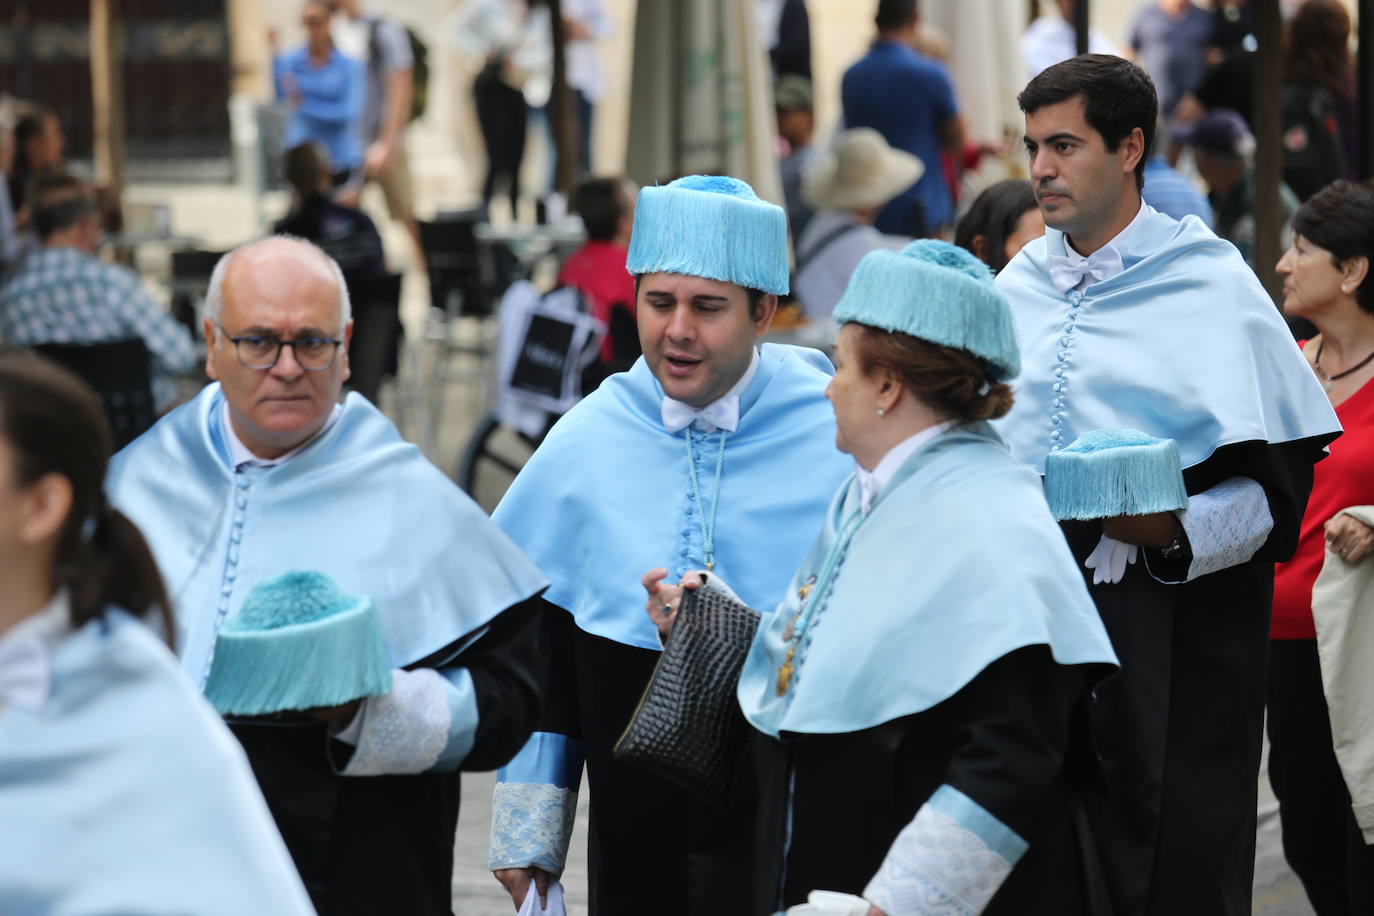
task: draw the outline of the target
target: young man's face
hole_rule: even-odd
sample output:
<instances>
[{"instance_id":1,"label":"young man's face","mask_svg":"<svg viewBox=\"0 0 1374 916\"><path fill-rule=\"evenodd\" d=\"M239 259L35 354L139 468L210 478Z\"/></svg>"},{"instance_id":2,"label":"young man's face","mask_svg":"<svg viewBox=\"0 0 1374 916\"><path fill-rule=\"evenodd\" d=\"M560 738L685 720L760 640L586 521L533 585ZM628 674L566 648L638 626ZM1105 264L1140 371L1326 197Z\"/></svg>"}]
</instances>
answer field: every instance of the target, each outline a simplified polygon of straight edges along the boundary
<instances>
[{"instance_id":1,"label":"young man's face","mask_svg":"<svg viewBox=\"0 0 1374 916\"><path fill-rule=\"evenodd\" d=\"M640 341L646 361L668 397L701 408L723 396L742 376L750 364L755 340L766 332L776 308L776 296L765 296L751 317L747 292L740 286L699 277L660 272L640 277L636 310Z\"/></svg>"},{"instance_id":2,"label":"young man's face","mask_svg":"<svg viewBox=\"0 0 1374 916\"><path fill-rule=\"evenodd\" d=\"M1029 160L1030 177L1047 226L1066 232L1071 238L1092 237L1116 217L1124 197L1135 190L1134 170L1143 153L1143 133L1137 128L1113 151L1108 150L1101 135L1086 122L1083 96L1077 96L1069 100L1046 106L1026 115L1025 143Z\"/></svg>"}]
</instances>

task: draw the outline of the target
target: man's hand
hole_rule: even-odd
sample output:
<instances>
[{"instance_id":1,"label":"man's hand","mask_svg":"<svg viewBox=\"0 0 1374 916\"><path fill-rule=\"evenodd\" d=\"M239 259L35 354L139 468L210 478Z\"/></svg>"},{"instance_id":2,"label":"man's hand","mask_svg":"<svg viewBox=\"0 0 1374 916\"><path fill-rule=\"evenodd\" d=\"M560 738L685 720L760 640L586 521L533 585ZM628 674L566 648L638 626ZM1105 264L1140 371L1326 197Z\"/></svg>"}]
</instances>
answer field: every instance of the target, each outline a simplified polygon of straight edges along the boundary
<instances>
[{"instance_id":1,"label":"man's hand","mask_svg":"<svg viewBox=\"0 0 1374 916\"><path fill-rule=\"evenodd\" d=\"M310 708L304 711L310 717L318 720L335 723L340 726L345 726L353 720L361 706L362 700L358 699L336 706Z\"/></svg>"},{"instance_id":2,"label":"man's hand","mask_svg":"<svg viewBox=\"0 0 1374 916\"><path fill-rule=\"evenodd\" d=\"M647 593L646 612L658 629L661 639L666 640L674 624L684 590L694 590L702 585L703 579L700 573L692 571L687 572L677 586L661 584L668 574L667 569L659 567L649 571L642 578L641 582Z\"/></svg>"},{"instance_id":3,"label":"man's hand","mask_svg":"<svg viewBox=\"0 0 1374 916\"><path fill-rule=\"evenodd\" d=\"M368 146L365 152L364 164L367 175L374 178L384 172L389 164L394 151L394 145L384 140L379 139Z\"/></svg>"},{"instance_id":4,"label":"man's hand","mask_svg":"<svg viewBox=\"0 0 1374 916\"><path fill-rule=\"evenodd\" d=\"M1181 531L1181 524L1171 511L1138 516L1120 516L1102 520L1103 530L1107 537L1129 544L1155 549L1162 549L1174 541Z\"/></svg>"},{"instance_id":5,"label":"man's hand","mask_svg":"<svg viewBox=\"0 0 1374 916\"><path fill-rule=\"evenodd\" d=\"M495 870L493 874L511 896L516 910L520 909L529 891L532 881L540 897L541 909L546 907L548 890L551 882L549 873L534 867Z\"/></svg>"},{"instance_id":6,"label":"man's hand","mask_svg":"<svg viewBox=\"0 0 1374 916\"><path fill-rule=\"evenodd\" d=\"M1338 555L1346 562L1353 565L1359 563L1374 550L1374 529L1349 515L1341 513L1335 516L1325 524L1325 537L1330 549Z\"/></svg>"}]
</instances>

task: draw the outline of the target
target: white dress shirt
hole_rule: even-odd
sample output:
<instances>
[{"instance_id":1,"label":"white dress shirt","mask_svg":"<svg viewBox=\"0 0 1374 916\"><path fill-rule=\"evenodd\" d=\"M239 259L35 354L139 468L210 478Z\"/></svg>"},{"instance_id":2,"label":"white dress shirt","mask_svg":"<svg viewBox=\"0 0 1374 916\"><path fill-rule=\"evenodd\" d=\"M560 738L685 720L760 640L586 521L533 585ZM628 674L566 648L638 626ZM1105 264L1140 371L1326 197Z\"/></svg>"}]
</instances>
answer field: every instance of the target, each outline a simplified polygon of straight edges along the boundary
<instances>
[{"instance_id":1,"label":"white dress shirt","mask_svg":"<svg viewBox=\"0 0 1374 916\"><path fill-rule=\"evenodd\" d=\"M873 503L907 458L927 442L942 434L956 425L956 421L950 420L933 425L913 435L890 449L870 472L859 465L856 471L861 490L861 510L865 515L869 512Z\"/></svg>"},{"instance_id":2,"label":"white dress shirt","mask_svg":"<svg viewBox=\"0 0 1374 916\"><path fill-rule=\"evenodd\" d=\"M661 408L661 415L665 428L672 434L690 425L707 434L720 428L733 433L738 427L740 398L757 373L759 354L756 347L752 353L750 365L736 383L720 398L701 408L696 408L683 402L665 396Z\"/></svg>"},{"instance_id":3,"label":"white dress shirt","mask_svg":"<svg viewBox=\"0 0 1374 916\"><path fill-rule=\"evenodd\" d=\"M70 628L70 608L67 593L62 589L39 611L21 620L0 636L0 710L9 705L36 713L43 707L51 693L51 655Z\"/></svg>"},{"instance_id":4,"label":"white dress shirt","mask_svg":"<svg viewBox=\"0 0 1374 916\"><path fill-rule=\"evenodd\" d=\"M293 457L308 445L331 428L338 420L341 415L342 405L336 404L324 426L313 436L295 448L274 459L267 459L256 455L239 438L233 426L228 402L225 398L223 405L222 421L231 462L236 469L245 465L257 467L273 467L283 463Z\"/></svg>"}]
</instances>

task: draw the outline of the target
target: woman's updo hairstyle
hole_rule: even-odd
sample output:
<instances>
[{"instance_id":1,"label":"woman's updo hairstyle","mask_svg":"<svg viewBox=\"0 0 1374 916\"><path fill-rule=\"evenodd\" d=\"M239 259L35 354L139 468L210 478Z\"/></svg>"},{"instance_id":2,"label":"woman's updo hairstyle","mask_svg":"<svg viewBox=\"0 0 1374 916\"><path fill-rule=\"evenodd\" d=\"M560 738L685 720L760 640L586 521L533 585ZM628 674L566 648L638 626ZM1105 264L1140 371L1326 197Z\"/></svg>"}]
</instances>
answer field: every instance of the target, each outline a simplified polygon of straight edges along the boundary
<instances>
[{"instance_id":1,"label":"woman's updo hairstyle","mask_svg":"<svg viewBox=\"0 0 1374 916\"><path fill-rule=\"evenodd\" d=\"M141 618L156 610L168 640L174 632L168 601L162 579L143 536L131 521L107 502L103 486L113 441L101 404L92 391L72 373L27 351L0 347L0 432L14 454L15 485L30 486L48 474L58 474L70 482L73 503L58 535L52 585L69 593L73 629L80 627L113 605Z\"/></svg>"},{"instance_id":2,"label":"woman's updo hairstyle","mask_svg":"<svg viewBox=\"0 0 1374 916\"><path fill-rule=\"evenodd\" d=\"M1007 414L1012 404L1012 392L1006 383L1020 372L1020 357L1010 308L987 266L966 250L938 240L917 240L899 251L877 250L863 256L833 314L837 323L853 323L861 332L857 338L857 363L866 376L882 368L901 378L914 395L936 411L961 422L995 419Z\"/></svg>"},{"instance_id":3,"label":"woman's updo hairstyle","mask_svg":"<svg viewBox=\"0 0 1374 916\"><path fill-rule=\"evenodd\" d=\"M899 377L910 392L931 408L961 423L1001 418L1012 408L1013 394L1009 385L991 380L985 362L964 350L938 345L902 332L888 331L857 323L853 325L860 332L855 341L856 355L861 371L867 376L884 369Z\"/></svg>"}]
</instances>

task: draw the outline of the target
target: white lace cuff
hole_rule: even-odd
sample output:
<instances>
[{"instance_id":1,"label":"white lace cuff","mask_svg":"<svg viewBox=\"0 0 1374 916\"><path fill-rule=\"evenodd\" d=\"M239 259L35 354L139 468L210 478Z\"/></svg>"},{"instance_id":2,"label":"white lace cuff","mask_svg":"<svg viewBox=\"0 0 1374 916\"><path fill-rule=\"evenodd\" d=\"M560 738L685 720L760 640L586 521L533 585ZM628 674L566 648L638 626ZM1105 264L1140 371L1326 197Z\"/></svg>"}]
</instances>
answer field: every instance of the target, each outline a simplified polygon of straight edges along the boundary
<instances>
[{"instance_id":1,"label":"white lace cuff","mask_svg":"<svg viewBox=\"0 0 1374 916\"><path fill-rule=\"evenodd\" d=\"M576 789L563 789L551 784L517 783L499 782L495 787L493 797L489 865L490 869L537 867L557 877L563 872L575 819L578 795Z\"/></svg>"},{"instance_id":2,"label":"white lace cuff","mask_svg":"<svg viewBox=\"0 0 1374 916\"><path fill-rule=\"evenodd\" d=\"M1022 839L974 801L950 786L944 785L921 808L914 819L898 836L879 870L865 889L864 897L889 916L975 916L983 911L1028 846Z\"/></svg>"},{"instance_id":3,"label":"white lace cuff","mask_svg":"<svg viewBox=\"0 0 1374 916\"><path fill-rule=\"evenodd\" d=\"M1193 557L1184 582L1192 581L1202 576L1248 562L1265 543L1273 528L1273 520L1263 487L1252 478L1234 477L1190 498L1188 507L1177 514L1187 536Z\"/></svg>"},{"instance_id":4,"label":"white lace cuff","mask_svg":"<svg viewBox=\"0 0 1374 916\"><path fill-rule=\"evenodd\" d=\"M396 669L392 671L392 690L387 694L365 700L360 711L361 727L357 735L357 747L347 765L339 773L346 776L400 775L422 773L435 766L448 743L452 721L445 680L433 669L404 670Z\"/></svg>"}]
</instances>

